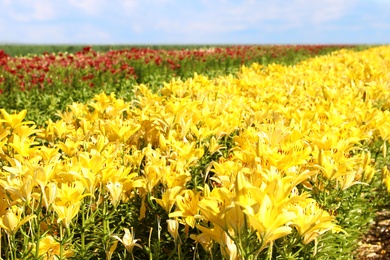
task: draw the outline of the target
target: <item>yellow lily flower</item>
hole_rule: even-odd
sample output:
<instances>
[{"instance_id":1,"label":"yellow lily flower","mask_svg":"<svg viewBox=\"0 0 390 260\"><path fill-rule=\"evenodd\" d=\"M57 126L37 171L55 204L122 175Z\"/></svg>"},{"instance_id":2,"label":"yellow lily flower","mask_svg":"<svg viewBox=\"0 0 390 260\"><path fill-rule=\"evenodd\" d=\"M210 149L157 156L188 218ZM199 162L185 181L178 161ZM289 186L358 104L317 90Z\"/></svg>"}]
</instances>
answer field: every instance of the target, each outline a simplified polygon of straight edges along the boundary
<instances>
[{"instance_id":1,"label":"yellow lily flower","mask_svg":"<svg viewBox=\"0 0 390 260\"><path fill-rule=\"evenodd\" d=\"M110 195L111 203L116 207L120 201L122 194L123 188L123 184L119 182L110 182L110 181L106 184L106 188L108 189Z\"/></svg>"},{"instance_id":2,"label":"yellow lily flower","mask_svg":"<svg viewBox=\"0 0 390 260\"><path fill-rule=\"evenodd\" d=\"M202 217L205 221L209 221L215 225L213 226L218 226L222 228L223 230L227 230L228 229L228 225L227 221L228 221L225 215L225 207L224 203L220 200L216 198L215 199L211 197L212 198L204 198L200 201L198 206Z\"/></svg>"},{"instance_id":3,"label":"yellow lily flower","mask_svg":"<svg viewBox=\"0 0 390 260\"><path fill-rule=\"evenodd\" d=\"M91 195L89 194L83 194L85 189L83 185L80 181L76 181L72 183L63 183L58 187L56 199L55 203L56 205L67 206L77 202L80 202L84 197L89 196Z\"/></svg>"},{"instance_id":4,"label":"yellow lily flower","mask_svg":"<svg viewBox=\"0 0 390 260\"><path fill-rule=\"evenodd\" d=\"M38 166L33 168L34 172L34 179L37 184L41 187L42 191L43 191L48 183L52 180L56 173L55 170L55 164L48 164L43 166Z\"/></svg>"},{"instance_id":5,"label":"yellow lily flower","mask_svg":"<svg viewBox=\"0 0 390 260\"><path fill-rule=\"evenodd\" d=\"M8 197L6 193L6 191L3 187L0 187L0 201L3 203L0 203L0 216L4 215L6 211L9 206L8 202L6 201L8 201ZM0 185L1 186L1 182Z\"/></svg>"},{"instance_id":6,"label":"yellow lily flower","mask_svg":"<svg viewBox=\"0 0 390 260\"><path fill-rule=\"evenodd\" d=\"M46 185L43 195L43 200L44 206L45 206L47 210L53 202L54 203L55 200L57 195L57 184L53 182L54 183L48 183L50 184Z\"/></svg>"},{"instance_id":7,"label":"yellow lily flower","mask_svg":"<svg viewBox=\"0 0 390 260\"><path fill-rule=\"evenodd\" d=\"M25 125L20 125L13 130L13 134L19 135L18 136L22 139L27 138L34 134L41 132L41 130L35 128L37 128L36 124L30 127Z\"/></svg>"},{"instance_id":8,"label":"yellow lily flower","mask_svg":"<svg viewBox=\"0 0 390 260\"><path fill-rule=\"evenodd\" d=\"M25 202L30 202L31 198L32 198L33 184L32 177L28 175L22 177L8 176L7 181L1 180L0 181L0 186L1 186L12 195L11 199L15 201L18 199L20 199ZM6 206L7 204L3 202Z\"/></svg>"},{"instance_id":9,"label":"yellow lily flower","mask_svg":"<svg viewBox=\"0 0 390 260\"><path fill-rule=\"evenodd\" d=\"M390 191L390 167L389 165L385 165L382 169L382 180L384 184L388 191L389 193Z\"/></svg>"},{"instance_id":10,"label":"yellow lily flower","mask_svg":"<svg viewBox=\"0 0 390 260\"><path fill-rule=\"evenodd\" d=\"M94 146L93 146L96 151L100 153L102 152L109 142L108 138L102 135L99 135L96 140L96 142L94 142Z\"/></svg>"},{"instance_id":11,"label":"yellow lily flower","mask_svg":"<svg viewBox=\"0 0 390 260\"><path fill-rule=\"evenodd\" d=\"M109 125L110 131L111 129L109 136L107 136L109 141L114 141L118 138L121 142L126 143L141 127L141 126L137 124L135 124L129 121L125 122L122 120L116 119L118 120L114 120L110 121Z\"/></svg>"},{"instance_id":12,"label":"yellow lily flower","mask_svg":"<svg viewBox=\"0 0 390 260\"><path fill-rule=\"evenodd\" d=\"M179 161L174 160L176 161L171 160L169 165L165 167L160 168L161 173L162 175L161 182L169 189L176 186L185 187L187 183L191 178L191 175L188 169L187 171L184 166L185 162L179 160Z\"/></svg>"},{"instance_id":13,"label":"yellow lily flower","mask_svg":"<svg viewBox=\"0 0 390 260\"><path fill-rule=\"evenodd\" d=\"M53 260L57 259L60 255L60 242L56 241L54 237L50 235L47 235L40 239L39 244L38 254L41 258L42 257L42 255L44 260ZM71 250L66 250L62 253L65 258L69 258L73 256L74 252ZM35 253L35 246L33 246L33 252L32 250L33 256Z\"/></svg>"},{"instance_id":14,"label":"yellow lily flower","mask_svg":"<svg viewBox=\"0 0 390 260\"><path fill-rule=\"evenodd\" d=\"M385 179L383 179L384 184L388 192L390 192L390 176L386 176L388 177L385 177Z\"/></svg>"},{"instance_id":15,"label":"yellow lily flower","mask_svg":"<svg viewBox=\"0 0 390 260\"><path fill-rule=\"evenodd\" d=\"M318 165L316 165L316 166L327 180L332 180L338 177L337 161L330 155L326 154L324 150L319 150L318 155Z\"/></svg>"},{"instance_id":16,"label":"yellow lily flower","mask_svg":"<svg viewBox=\"0 0 390 260\"><path fill-rule=\"evenodd\" d=\"M202 233L198 235L191 234L190 237L192 239L198 243L200 243L203 248L204 248L206 252L210 252L213 246L214 242L214 241L211 237L204 233Z\"/></svg>"},{"instance_id":17,"label":"yellow lily flower","mask_svg":"<svg viewBox=\"0 0 390 260\"><path fill-rule=\"evenodd\" d=\"M196 144L195 142L188 143L175 141L172 145L172 147L177 153L177 157L179 158L170 158L173 160L178 160L185 163L183 168L186 169L193 165L203 156L204 152L204 148L195 148Z\"/></svg>"},{"instance_id":18,"label":"yellow lily flower","mask_svg":"<svg viewBox=\"0 0 390 260\"><path fill-rule=\"evenodd\" d=\"M26 137L24 138L20 138L17 134L13 134L12 140L13 141L8 144L12 147L16 153L24 157L28 157L32 154L37 150L40 148L31 146L38 144L37 142L34 142L33 138Z\"/></svg>"},{"instance_id":19,"label":"yellow lily flower","mask_svg":"<svg viewBox=\"0 0 390 260\"><path fill-rule=\"evenodd\" d=\"M73 130L66 122L62 120L59 120L55 122L47 125L46 135L49 135L49 139L52 136L61 140L65 139L68 133L69 132Z\"/></svg>"},{"instance_id":20,"label":"yellow lily flower","mask_svg":"<svg viewBox=\"0 0 390 260\"><path fill-rule=\"evenodd\" d=\"M117 166L115 166L114 162L109 161L111 160L107 160L105 161L106 165L101 169L100 180L97 181L102 184L106 184L109 182L121 182L123 183L127 178L132 168L128 167L124 167L123 165Z\"/></svg>"},{"instance_id":21,"label":"yellow lily flower","mask_svg":"<svg viewBox=\"0 0 390 260\"><path fill-rule=\"evenodd\" d=\"M268 194L264 194L261 201L258 201L258 206L256 207L252 207L245 205L240 205L244 208L243 213L248 217L249 223L257 233L258 238L262 243L263 249L266 244L274 241L279 238L287 235L291 233L292 229L287 225L296 218L296 215L292 212L282 208L274 204ZM258 211L256 208L258 207Z\"/></svg>"},{"instance_id":22,"label":"yellow lily flower","mask_svg":"<svg viewBox=\"0 0 390 260\"><path fill-rule=\"evenodd\" d=\"M249 203L249 190L252 186L253 187L247 180L244 175L242 171L239 171L237 174L235 184L235 193L236 197L235 200L244 205L248 205Z\"/></svg>"},{"instance_id":23,"label":"yellow lily flower","mask_svg":"<svg viewBox=\"0 0 390 260\"><path fill-rule=\"evenodd\" d=\"M65 140L65 142L59 142L57 145L62 151L64 153L70 157L72 157L79 151L80 147L80 142L78 141L74 141L68 138L68 139Z\"/></svg>"},{"instance_id":24,"label":"yellow lily flower","mask_svg":"<svg viewBox=\"0 0 390 260\"><path fill-rule=\"evenodd\" d=\"M335 224L335 217L328 214L328 212L322 210L318 205L315 200L311 199L306 199L301 201L290 209L295 212L296 218L292 220L291 226L297 229L299 235L302 236L304 244L307 244L314 240L319 236L330 230L338 232L341 231L341 228Z\"/></svg>"},{"instance_id":25,"label":"yellow lily flower","mask_svg":"<svg viewBox=\"0 0 390 260\"><path fill-rule=\"evenodd\" d=\"M200 211L200 216L197 217L206 221L210 221L214 226L220 226L224 231L231 230L235 233L233 234L239 235L245 227L245 217L241 208L240 203L235 203L234 199L234 195L225 188L214 188L210 194L207 184L204 189L204 198L200 200L198 207ZM249 197L244 199L241 193L241 200L250 204L251 204Z\"/></svg>"},{"instance_id":26,"label":"yellow lily flower","mask_svg":"<svg viewBox=\"0 0 390 260\"><path fill-rule=\"evenodd\" d=\"M230 260L235 260L239 259L238 256L238 250L236 245L233 240L230 238L226 232L224 234L224 245L227 245L224 247L222 247L223 254L224 254L227 260L227 258Z\"/></svg>"},{"instance_id":27,"label":"yellow lily flower","mask_svg":"<svg viewBox=\"0 0 390 260\"><path fill-rule=\"evenodd\" d=\"M22 124L31 124L34 122L30 121L22 122L25 117L27 113L27 110L23 110L16 114L11 115L4 109L0 109L1 114L2 114L4 119L0 119L0 122L4 122L7 125L11 127L11 129L13 129Z\"/></svg>"},{"instance_id":28,"label":"yellow lily flower","mask_svg":"<svg viewBox=\"0 0 390 260\"><path fill-rule=\"evenodd\" d=\"M70 224L72 220L78 213L80 209L81 202L79 201L76 202L69 205L58 205L54 204L53 207L54 211L58 214L57 223L59 223L62 221L65 226L65 227L69 227Z\"/></svg>"},{"instance_id":29,"label":"yellow lily flower","mask_svg":"<svg viewBox=\"0 0 390 260\"><path fill-rule=\"evenodd\" d=\"M168 189L163 192L162 197L161 199L156 198L152 198L169 214L176 200L176 198L179 194L182 189L183 188L179 186L175 186L174 188Z\"/></svg>"},{"instance_id":30,"label":"yellow lily flower","mask_svg":"<svg viewBox=\"0 0 390 260\"><path fill-rule=\"evenodd\" d=\"M200 225L196 225L198 230L203 232L199 235L191 235L191 238L200 243L207 251L211 250L212 240L216 242L220 245L222 255L227 259L233 260L238 259L238 251L237 247L234 242L228 234L221 227L216 225L210 229Z\"/></svg>"},{"instance_id":31,"label":"yellow lily flower","mask_svg":"<svg viewBox=\"0 0 390 260\"><path fill-rule=\"evenodd\" d=\"M208 247L211 243L209 240L209 238L221 245L225 244L224 243L224 238L225 232L220 226L216 225L210 228L197 224L195 227L203 233L197 236L192 236L193 239L199 242L203 245L203 243L199 240L203 240L204 244Z\"/></svg>"},{"instance_id":32,"label":"yellow lily flower","mask_svg":"<svg viewBox=\"0 0 390 260\"><path fill-rule=\"evenodd\" d=\"M226 149L226 147L217 143L217 139L213 136L212 138L211 136L208 147L208 151L211 155L212 154L219 151L223 149Z\"/></svg>"},{"instance_id":33,"label":"yellow lily flower","mask_svg":"<svg viewBox=\"0 0 390 260\"><path fill-rule=\"evenodd\" d=\"M40 146L36 153L39 157L40 155L44 161L49 164L52 163L56 163L58 162L61 155L58 151L59 151L59 148L52 148L44 146Z\"/></svg>"},{"instance_id":34,"label":"yellow lily flower","mask_svg":"<svg viewBox=\"0 0 390 260\"><path fill-rule=\"evenodd\" d=\"M177 196L176 199L177 210L174 212L169 214L170 219L171 218L180 217L184 218L185 222L194 229L195 223L195 217L198 213L199 209L198 207L199 199L201 194L200 192L194 193L194 191L190 190L185 190L182 194Z\"/></svg>"},{"instance_id":35,"label":"yellow lily flower","mask_svg":"<svg viewBox=\"0 0 390 260\"><path fill-rule=\"evenodd\" d=\"M21 226L32 219L36 217L35 215L31 215L26 217L22 219L22 215L23 211L22 209L17 207L18 206L12 206L0 219L0 227L4 229L6 233L10 236L14 235Z\"/></svg>"},{"instance_id":36,"label":"yellow lily flower","mask_svg":"<svg viewBox=\"0 0 390 260\"><path fill-rule=\"evenodd\" d=\"M146 191L148 192L152 192L154 187L159 183L161 178L162 178L159 167L155 166L147 165L146 167L145 165L144 172L145 173L144 182L146 187Z\"/></svg>"}]
</instances>

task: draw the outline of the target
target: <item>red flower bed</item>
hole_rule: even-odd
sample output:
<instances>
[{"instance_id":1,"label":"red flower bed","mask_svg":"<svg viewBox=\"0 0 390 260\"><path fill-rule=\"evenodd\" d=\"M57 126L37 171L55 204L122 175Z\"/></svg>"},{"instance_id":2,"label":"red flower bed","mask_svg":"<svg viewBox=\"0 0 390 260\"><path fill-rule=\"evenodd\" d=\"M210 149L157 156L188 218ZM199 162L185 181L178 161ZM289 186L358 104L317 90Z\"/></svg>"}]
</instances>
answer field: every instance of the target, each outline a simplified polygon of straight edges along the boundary
<instances>
[{"instance_id":1,"label":"red flower bed","mask_svg":"<svg viewBox=\"0 0 390 260\"><path fill-rule=\"evenodd\" d=\"M205 73L212 70L224 71L228 72L231 67L236 67L254 62L272 61L272 59L287 59L298 52L302 55L311 56L319 54L325 50L334 50L344 47L354 47L350 46L308 45L277 45L275 46L236 46L195 49L168 50L145 48L134 48L104 52L97 52L88 46L73 54L63 53L54 54L44 53L40 55L21 57L10 57L4 51L0 50L0 92L19 90L23 91L35 88L54 90L59 87L93 87L105 84L119 84L125 80L130 80L136 83L150 83L154 76L159 75L162 79L167 80L171 77L180 77L185 78L195 73Z\"/></svg>"}]
</instances>

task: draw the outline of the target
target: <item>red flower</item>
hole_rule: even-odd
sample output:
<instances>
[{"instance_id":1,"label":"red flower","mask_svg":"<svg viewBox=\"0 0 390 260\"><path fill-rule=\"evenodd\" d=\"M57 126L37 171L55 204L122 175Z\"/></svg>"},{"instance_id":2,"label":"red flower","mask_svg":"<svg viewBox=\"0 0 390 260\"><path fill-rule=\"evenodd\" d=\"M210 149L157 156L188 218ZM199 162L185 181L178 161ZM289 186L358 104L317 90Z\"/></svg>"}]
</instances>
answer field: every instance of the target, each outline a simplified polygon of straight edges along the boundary
<instances>
[{"instance_id":1,"label":"red flower","mask_svg":"<svg viewBox=\"0 0 390 260\"><path fill-rule=\"evenodd\" d=\"M85 54L91 52L92 48L91 46L85 46L87 47L83 47L82 52Z\"/></svg>"}]
</instances>

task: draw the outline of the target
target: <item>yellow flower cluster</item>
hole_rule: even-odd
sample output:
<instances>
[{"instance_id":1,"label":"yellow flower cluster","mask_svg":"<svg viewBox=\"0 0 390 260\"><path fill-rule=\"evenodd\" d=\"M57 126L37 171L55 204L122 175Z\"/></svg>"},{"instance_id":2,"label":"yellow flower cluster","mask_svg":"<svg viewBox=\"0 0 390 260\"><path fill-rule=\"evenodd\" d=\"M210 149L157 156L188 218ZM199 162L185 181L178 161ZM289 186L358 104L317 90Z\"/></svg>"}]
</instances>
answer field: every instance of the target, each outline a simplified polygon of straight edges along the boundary
<instances>
[{"instance_id":1,"label":"yellow flower cluster","mask_svg":"<svg viewBox=\"0 0 390 260\"><path fill-rule=\"evenodd\" d=\"M242 257L246 251L241 242L245 234L255 234L258 240L258 253L271 245L274 241L295 231L301 236L303 244L308 244L327 231L340 232L333 215L322 209L312 197L311 192L326 192L333 189L344 190L356 184L370 181L375 172L369 152L364 150L362 144L379 140L390 141L390 47L377 47L361 52L339 51L330 55L313 58L290 67L273 64L266 67L256 64L242 69L238 77L226 76L211 80L198 74L186 81L174 80L166 84L157 95L141 84L136 90L137 100L128 103L112 95L100 94L87 104L72 104L66 112L60 113L61 119L55 122L49 121L46 129L37 129L33 122L23 122L26 110L12 116L3 110L0 131L0 160L3 166L0 172L0 195L3 201L0 207L0 227L8 234L14 234L20 226L36 217L28 214L28 209L45 208L44 212L55 215L56 223L69 228L87 197L98 207L101 199L108 199L114 207L136 196L142 199L139 220L147 216L148 195L166 211L170 219L199 230L199 235L190 236L208 251L217 242L224 256L231 259ZM169 221L170 233L176 238L179 228ZM52 254L54 249L43 252L40 248L39 253ZM56 235L49 231L46 240ZM47 242L41 242L42 248L48 248ZM134 244L125 246L132 249Z\"/></svg>"}]
</instances>

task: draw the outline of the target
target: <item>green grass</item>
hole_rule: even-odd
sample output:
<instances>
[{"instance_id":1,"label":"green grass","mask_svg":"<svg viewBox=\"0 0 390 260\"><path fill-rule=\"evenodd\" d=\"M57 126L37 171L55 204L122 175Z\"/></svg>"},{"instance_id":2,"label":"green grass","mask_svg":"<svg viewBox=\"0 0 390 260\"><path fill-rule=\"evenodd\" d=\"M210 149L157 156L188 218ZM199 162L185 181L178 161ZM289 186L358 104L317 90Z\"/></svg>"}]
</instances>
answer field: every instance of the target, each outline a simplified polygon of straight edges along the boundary
<instances>
[{"instance_id":1,"label":"green grass","mask_svg":"<svg viewBox=\"0 0 390 260\"><path fill-rule=\"evenodd\" d=\"M130 45L119 44L105 45L94 45L96 44L88 45L81 45L55 44L51 45L47 44L0 44L0 50L4 50L4 52L13 57L29 55L33 54L54 53L64 52L69 53L75 53L82 50L83 47L87 46L91 46L96 51L101 52L105 52L111 50L119 50L135 48L149 48L155 50L165 50L196 49L203 48L226 47L236 46L227 44L223 45L215 45L211 44L207 45L190 45L192 44L184 45ZM342 45L352 47L357 50L360 50L365 48L375 46L373 45ZM274 47L274 45L257 45L270 48ZM330 47L339 48L340 45L327 45Z\"/></svg>"}]
</instances>

